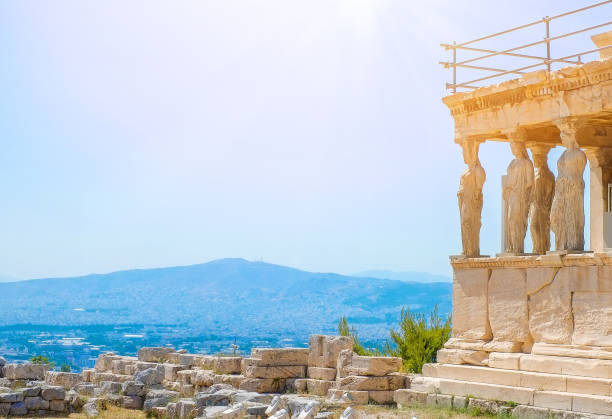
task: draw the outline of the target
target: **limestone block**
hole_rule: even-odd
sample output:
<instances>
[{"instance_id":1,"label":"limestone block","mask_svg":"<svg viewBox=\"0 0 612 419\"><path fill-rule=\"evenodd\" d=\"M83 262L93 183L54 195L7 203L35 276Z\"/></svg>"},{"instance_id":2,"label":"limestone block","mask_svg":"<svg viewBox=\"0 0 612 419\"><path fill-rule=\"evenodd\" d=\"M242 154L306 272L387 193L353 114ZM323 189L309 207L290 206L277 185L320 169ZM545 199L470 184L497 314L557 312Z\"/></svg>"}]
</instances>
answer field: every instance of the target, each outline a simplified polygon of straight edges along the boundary
<instances>
[{"instance_id":1,"label":"limestone block","mask_svg":"<svg viewBox=\"0 0 612 419\"><path fill-rule=\"evenodd\" d=\"M300 378L296 379L292 380L294 381L287 380L286 385L286 391L290 393L304 394L308 392L307 381L309 380L305 379Z\"/></svg>"},{"instance_id":2,"label":"limestone block","mask_svg":"<svg viewBox=\"0 0 612 419\"><path fill-rule=\"evenodd\" d=\"M571 376L566 376L567 383L567 387L566 391L572 393L587 394L609 396L612 383L612 380L608 379L587 377Z\"/></svg>"},{"instance_id":3,"label":"limestone block","mask_svg":"<svg viewBox=\"0 0 612 419\"><path fill-rule=\"evenodd\" d=\"M356 411L356 410L349 406L345 409L340 417L340 419L358 419L358 415Z\"/></svg>"},{"instance_id":4,"label":"limestone block","mask_svg":"<svg viewBox=\"0 0 612 419\"><path fill-rule=\"evenodd\" d=\"M307 373L308 377L314 379L331 381L335 380L336 376L336 368L309 367L308 366Z\"/></svg>"},{"instance_id":5,"label":"limestone block","mask_svg":"<svg viewBox=\"0 0 612 419\"><path fill-rule=\"evenodd\" d=\"M456 409L460 409L467 408L468 402L469 402L467 398L462 396L458 396L454 395L452 401L452 407Z\"/></svg>"},{"instance_id":6,"label":"limestone block","mask_svg":"<svg viewBox=\"0 0 612 419\"><path fill-rule=\"evenodd\" d=\"M83 405L83 411L87 417L96 417L100 414L99 413L95 404L95 403L91 401Z\"/></svg>"},{"instance_id":7,"label":"limestone block","mask_svg":"<svg viewBox=\"0 0 612 419\"><path fill-rule=\"evenodd\" d=\"M532 405L535 390L523 388L500 385L468 382L456 380L439 379L440 392L444 394L450 394L462 396L473 396L489 400L509 401L515 403Z\"/></svg>"},{"instance_id":8,"label":"limestone block","mask_svg":"<svg viewBox=\"0 0 612 419\"><path fill-rule=\"evenodd\" d=\"M45 374L45 382L50 385L56 385L64 387L66 389L72 388L82 381L82 378L80 374L74 373L61 372L53 371L47 371Z\"/></svg>"},{"instance_id":9,"label":"limestone block","mask_svg":"<svg viewBox=\"0 0 612 419\"><path fill-rule=\"evenodd\" d=\"M281 409L276 412L273 415L269 416L269 419L290 419L289 413L288 413L286 409Z\"/></svg>"},{"instance_id":10,"label":"limestone block","mask_svg":"<svg viewBox=\"0 0 612 419\"><path fill-rule=\"evenodd\" d=\"M65 402L64 400L50 400L49 403L49 410L56 412L61 412L65 411L66 407Z\"/></svg>"},{"instance_id":11,"label":"limestone block","mask_svg":"<svg viewBox=\"0 0 612 419\"><path fill-rule=\"evenodd\" d=\"M581 346L575 345L558 345L542 343L534 343L531 353L537 355L544 355L568 357L582 358L603 359L612 360L612 352L606 348Z\"/></svg>"},{"instance_id":12,"label":"limestone block","mask_svg":"<svg viewBox=\"0 0 612 419\"><path fill-rule=\"evenodd\" d=\"M142 397L136 396L122 396L121 401L121 406L126 409L141 409L143 405L143 401Z\"/></svg>"},{"instance_id":13,"label":"limestone block","mask_svg":"<svg viewBox=\"0 0 612 419\"><path fill-rule=\"evenodd\" d=\"M13 380L44 380L45 373L50 370L50 366L43 364L6 364L3 368L3 376L8 379Z\"/></svg>"},{"instance_id":14,"label":"limestone block","mask_svg":"<svg viewBox=\"0 0 612 419\"><path fill-rule=\"evenodd\" d=\"M492 336L491 328L488 318L488 301L487 303L489 273L489 269L467 269L455 268L453 282L453 337L467 339L473 339L490 340Z\"/></svg>"},{"instance_id":15,"label":"limestone block","mask_svg":"<svg viewBox=\"0 0 612 419\"><path fill-rule=\"evenodd\" d=\"M244 378L241 382L239 386L240 390L252 391L260 393L270 393L281 392L285 387L285 383L286 383L284 379L264 378Z\"/></svg>"},{"instance_id":16,"label":"limestone block","mask_svg":"<svg viewBox=\"0 0 612 419\"><path fill-rule=\"evenodd\" d=\"M352 349L354 342L352 337L347 336L310 335L309 343L308 365L313 367L332 368L336 368L337 360L338 356L342 350Z\"/></svg>"},{"instance_id":17,"label":"limestone block","mask_svg":"<svg viewBox=\"0 0 612 419\"><path fill-rule=\"evenodd\" d=\"M27 414L27 408L24 402L16 402L18 403L14 403L10 406L10 410L9 415L12 416L23 416Z\"/></svg>"},{"instance_id":18,"label":"limestone block","mask_svg":"<svg viewBox=\"0 0 612 419\"><path fill-rule=\"evenodd\" d=\"M150 362L137 361L133 363L133 367L134 373L137 372L143 371L150 368L157 368L159 367L163 369L163 363L161 367L159 363L151 362Z\"/></svg>"},{"instance_id":19,"label":"limestone block","mask_svg":"<svg viewBox=\"0 0 612 419\"><path fill-rule=\"evenodd\" d=\"M37 384L39 383L33 384L36 382L31 382L33 386L25 387L18 390L23 394L24 397L35 397L40 395L42 388ZM26 385L30 384L31 383L27 383Z\"/></svg>"},{"instance_id":20,"label":"limestone block","mask_svg":"<svg viewBox=\"0 0 612 419\"><path fill-rule=\"evenodd\" d=\"M552 357L548 356L524 354L521 358L520 363L521 370L528 371L543 372L555 374L561 374L599 378L605 378L612 377L612 361L607 360L561 357Z\"/></svg>"},{"instance_id":21,"label":"limestone block","mask_svg":"<svg viewBox=\"0 0 612 419\"><path fill-rule=\"evenodd\" d=\"M199 356L194 354L187 354L179 353L177 359L179 365L189 368L199 363Z\"/></svg>"},{"instance_id":22,"label":"limestone block","mask_svg":"<svg viewBox=\"0 0 612 419\"><path fill-rule=\"evenodd\" d=\"M112 361L121 358L113 353L106 353L98 356L94 368L97 371L101 372L110 371L112 367Z\"/></svg>"},{"instance_id":23,"label":"limestone block","mask_svg":"<svg viewBox=\"0 0 612 419\"><path fill-rule=\"evenodd\" d=\"M519 366L519 361L522 354L518 353L504 353L490 352L488 359L488 366L492 368L505 369L516 370L520 369Z\"/></svg>"},{"instance_id":24,"label":"limestone block","mask_svg":"<svg viewBox=\"0 0 612 419\"><path fill-rule=\"evenodd\" d=\"M574 332L572 338L572 343L579 345L608 346L612 346L612 335L609 330L612 330L612 292L574 292L572 300L572 304L574 324Z\"/></svg>"},{"instance_id":25,"label":"limestone block","mask_svg":"<svg viewBox=\"0 0 612 419\"><path fill-rule=\"evenodd\" d=\"M417 391L409 389L400 389L395 391L393 399L398 405L403 406L407 406L419 403L420 404L425 404L426 402L428 393L424 392Z\"/></svg>"},{"instance_id":26,"label":"limestone block","mask_svg":"<svg viewBox=\"0 0 612 419\"><path fill-rule=\"evenodd\" d=\"M20 402L24 400L24 396L22 393L18 392L13 392L15 393L0 393L0 403L15 403Z\"/></svg>"},{"instance_id":27,"label":"limestone block","mask_svg":"<svg viewBox=\"0 0 612 419\"><path fill-rule=\"evenodd\" d=\"M279 378L304 378L306 374L305 375L306 366L275 366L271 367L249 366L244 370L244 376L250 378L272 378L270 379Z\"/></svg>"},{"instance_id":28,"label":"limestone block","mask_svg":"<svg viewBox=\"0 0 612 419\"><path fill-rule=\"evenodd\" d=\"M369 401L378 404L390 404L394 402L394 391L368 391L368 395Z\"/></svg>"},{"instance_id":29,"label":"limestone block","mask_svg":"<svg viewBox=\"0 0 612 419\"><path fill-rule=\"evenodd\" d=\"M41 397L25 397L24 400L25 405L28 410L48 410L49 408L49 401L45 400Z\"/></svg>"},{"instance_id":30,"label":"limestone block","mask_svg":"<svg viewBox=\"0 0 612 419\"><path fill-rule=\"evenodd\" d=\"M318 413L320 409L320 403L316 401L309 401L306 405L302 407L298 415L297 414L297 419L314 419L315 417ZM295 417L295 414L292 416Z\"/></svg>"},{"instance_id":31,"label":"limestone block","mask_svg":"<svg viewBox=\"0 0 612 419\"><path fill-rule=\"evenodd\" d=\"M382 377L362 376L349 376L336 380L336 389L347 390L370 391L384 391L400 389L404 387L404 377L396 375L395 376L390 375Z\"/></svg>"},{"instance_id":32,"label":"limestone block","mask_svg":"<svg viewBox=\"0 0 612 419\"><path fill-rule=\"evenodd\" d=\"M41 391L41 396L46 400L65 400L66 392L64 388L60 386L44 386Z\"/></svg>"},{"instance_id":33,"label":"limestone block","mask_svg":"<svg viewBox=\"0 0 612 419\"><path fill-rule=\"evenodd\" d=\"M430 377L420 377L416 376L412 378L410 385L410 389L420 392L431 393L438 392L439 386L439 379Z\"/></svg>"},{"instance_id":34,"label":"limestone block","mask_svg":"<svg viewBox=\"0 0 612 419\"><path fill-rule=\"evenodd\" d=\"M134 375L134 380L139 381L147 385L152 385L161 384L164 379L164 374L159 369L155 368L150 368L139 372Z\"/></svg>"},{"instance_id":35,"label":"limestone block","mask_svg":"<svg viewBox=\"0 0 612 419\"><path fill-rule=\"evenodd\" d=\"M147 391L144 384L139 382L133 381L128 381L121 384L121 391L124 395L129 396L138 396L142 397L145 396Z\"/></svg>"},{"instance_id":36,"label":"limestone block","mask_svg":"<svg viewBox=\"0 0 612 419\"><path fill-rule=\"evenodd\" d=\"M190 378L191 384L199 386L209 387L214 384L214 375L211 371L203 370L197 370L192 373Z\"/></svg>"},{"instance_id":37,"label":"limestone block","mask_svg":"<svg viewBox=\"0 0 612 419\"><path fill-rule=\"evenodd\" d=\"M517 353L521 352L524 344L524 342L516 341L498 341L494 340L484 344L482 349L487 352L498 352L513 353Z\"/></svg>"},{"instance_id":38,"label":"limestone block","mask_svg":"<svg viewBox=\"0 0 612 419\"><path fill-rule=\"evenodd\" d=\"M165 362L168 358L168 354L176 352L173 348L167 347L143 347L138 350L138 360L145 362L154 362L161 363Z\"/></svg>"},{"instance_id":39,"label":"limestone block","mask_svg":"<svg viewBox=\"0 0 612 419\"><path fill-rule=\"evenodd\" d=\"M521 372L512 370L503 370L485 367L456 365L445 364L436 366L436 378L443 378L466 381L514 386L520 386Z\"/></svg>"},{"instance_id":40,"label":"limestone block","mask_svg":"<svg viewBox=\"0 0 612 419\"><path fill-rule=\"evenodd\" d=\"M246 404L239 403L229 407L221 413L220 418L225 419L239 419L243 418L246 413L247 408Z\"/></svg>"},{"instance_id":41,"label":"limestone block","mask_svg":"<svg viewBox=\"0 0 612 419\"><path fill-rule=\"evenodd\" d=\"M337 370L338 379L344 377L351 375L374 376L383 376L393 372L398 372L402 365L402 359L398 357L386 357L364 356L360 356L352 352L352 350L343 350L338 357Z\"/></svg>"},{"instance_id":42,"label":"limestone block","mask_svg":"<svg viewBox=\"0 0 612 419\"><path fill-rule=\"evenodd\" d=\"M285 408L287 403L286 399L282 398L279 396L274 396L271 402L270 401L270 406L266 409L265 413L267 416L271 416L275 414L277 412Z\"/></svg>"},{"instance_id":43,"label":"limestone block","mask_svg":"<svg viewBox=\"0 0 612 419\"><path fill-rule=\"evenodd\" d=\"M163 364L164 372L164 379L167 381L177 381L178 377L177 373L185 368L182 366L168 363L164 363L166 364Z\"/></svg>"},{"instance_id":44,"label":"limestone block","mask_svg":"<svg viewBox=\"0 0 612 419\"><path fill-rule=\"evenodd\" d=\"M561 344L570 344L573 331L573 317L571 307L572 278L569 276L576 271L569 267L562 267L551 280L550 284L544 286L534 293L529 296L529 328L534 342L541 342Z\"/></svg>"},{"instance_id":45,"label":"limestone block","mask_svg":"<svg viewBox=\"0 0 612 419\"><path fill-rule=\"evenodd\" d=\"M191 384L192 373L193 374L197 372L193 370L182 370L177 372L177 381L181 383L183 385L187 384Z\"/></svg>"},{"instance_id":46,"label":"limestone block","mask_svg":"<svg viewBox=\"0 0 612 419\"><path fill-rule=\"evenodd\" d=\"M327 396L328 401L332 403L344 403L360 405L364 405L368 404L369 398L368 391L352 391L333 389L329 389Z\"/></svg>"},{"instance_id":47,"label":"limestone block","mask_svg":"<svg viewBox=\"0 0 612 419\"><path fill-rule=\"evenodd\" d=\"M104 381L100 383L100 385L98 393L100 395L104 395L119 394L122 390L122 383L108 381Z\"/></svg>"},{"instance_id":48,"label":"limestone block","mask_svg":"<svg viewBox=\"0 0 612 419\"><path fill-rule=\"evenodd\" d=\"M260 359L258 366L304 366L308 365L308 356L309 350L306 348L253 348L251 352L251 358Z\"/></svg>"},{"instance_id":49,"label":"limestone block","mask_svg":"<svg viewBox=\"0 0 612 419\"><path fill-rule=\"evenodd\" d=\"M428 394L426 404L444 408L452 408L453 395L433 394Z\"/></svg>"},{"instance_id":50,"label":"limestone block","mask_svg":"<svg viewBox=\"0 0 612 419\"><path fill-rule=\"evenodd\" d=\"M604 396L584 395L572 395L572 410L577 412L594 413L592 414L609 415L612 411L612 398Z\"/></svg>"},{"instance_id":51,"label":"limestone block","mask_svg":"<svg viewBox=\"0 0 612 419\"><path fill-rule=\"evenodd\" d=\"M334 385L334 381L311 379L305 380L307 388L307 392L312 395L325 396L328 392L330 388Z\"/></svg>"},{"instance_id":52,"label":"limestone block","mask_svg":"<svg viewBox=\"0 0 612 419\"><path fill-rule=\"evenodd\" d=\"M468 339L456 338L452 337L444 344L444 348L449 349L454 349L471 350L480 351L484 350L484 345L489 341L481 340Z\"/></svg>"},{"instance_id":53,"label":"limestone block","mask_svg":"<svg viewBox=\"0 0 612 419\"><path fill-rule=\"evenodd\" d=\"M538 390L555 391L563 392L567 391L567 376L556 374L538 373L522 372L520 376L520 386Z\"/></svg>"},{"instance_id":54,"label":"limestone block","mask_svg":"<svg viewBox=\"0 0 612 419\"><path fill-rule=\"evenodd\" d=\"M454 364L485 365L485 361L488 360L489 353L482 351L463 350L455 349L442 349L437 352L437 362L441 363Z\"/></svg>"},{"instance_id":55,"label":"limestone block","mask_svg":"<svg viewBox=\"0 0 612 419\"><path fill-rule=\"evenodd\" d=\"M81 375L82 381L87 382L92 382L93 380L93 374L95 373L95 369L84 369L81 371Z\"/></svg>"},{"instance_id":56,"label":"limestone block","mask_svg":"<svg viewBox=\"0 0 612 419\"><path fill-rule=\"evenodd\" d=\"M216 374L213 378L213 384L228 384L235 388L239 388L240 384L246 378L242 375L222 374L218 375Z\"/></svg>"},{"instance_id":57,"label":"limestone block","mask_svg":"<svg viewBox=\"0 0 612 419\"><path fill-rule=\"evenodd\" d=\"M216 356L208 355L202 355L202 356L198 358L199 362L199 367L206 370L214 370L215 368L215 363L217 358Z\"/></svg>"},{"instance_id":58,"label":"limestone block","mask_svg":"<svg viewBox=\"0 0 612 419\"><path fill-rule=\"evenodd\" d=\"M119 382L130 381L135 378L131 375L122 375L110 373L99 373L95 372L97 373L93 373L92 382L95 383L99 383L103 381L112 381Z\"/></svg>"},{"instance_id":59,"label":"limestone block","mask_svg":"<svg viewBox=\"0 0 612 419\"><path fill-rule=\"evenodd\" d=\"M80 383L75 386L75 391L80 395L91 397L95 396L94 395L94 389L96 388L94 384L88 383Z\"/></svg>"},{"instance_id":60,"label":"limestone block","mask_svg":"<svg viewBox=\"0 0 612 419\"><path fill-rule=\"evenodd\" d=\"M551 284L559 268L555 267L532 267L526 269L526 294L531 295L542 289L542 288Z\"/></svg>"},{"instance_id":61,"label":"limestone block","mask_svg":"<svg viewBox=\"0 0 612 419\"><path fill-rule=\"evenodd\" d=\"M220 356L215 359L214 364L214 369L217 374L241 374L241 365L242 357L234 357Z\"/></svg>"},{"instance_id":62,"label":"limestone block","mask_svg":"<svg viewBox=\"0 0 612 419\"><path fill-rule=\"evenodd\" d=\"M497 341L520 342L525 342L529 340L529 333L527 307L526 278L526 274L524 269L509 268L496 268L492 270L488 284L488 313L493 339Z\"/></svg>"}]
</instances>

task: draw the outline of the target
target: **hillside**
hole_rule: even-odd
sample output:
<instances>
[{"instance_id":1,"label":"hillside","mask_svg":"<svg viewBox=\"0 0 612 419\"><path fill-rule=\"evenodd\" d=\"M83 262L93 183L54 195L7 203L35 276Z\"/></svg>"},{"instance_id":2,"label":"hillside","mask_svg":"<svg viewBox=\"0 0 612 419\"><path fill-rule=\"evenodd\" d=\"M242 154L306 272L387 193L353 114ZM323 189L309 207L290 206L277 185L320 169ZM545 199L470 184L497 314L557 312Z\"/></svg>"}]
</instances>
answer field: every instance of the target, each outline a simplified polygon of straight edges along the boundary
<instances>
[{"instance_id":1,"label":"hillside","mask_svg":"<svg viewBox=\"0 0 612 419\"><path fill-rule=\"evenodd\" d=\"M358 277L374 278L389 279L410 282L432 283L437 282L452 282L451 278L446 276L414 271L401 271L379 270L370 270L364 271L352 275Z\"/></svg>"},{"instance_id":2,"label":"hillside","mask_svg":"<svg viewBox=\"0 0 612 419\"><path fill-rule=\"evenodd\" d=\"M43 342L41 336L49 347L57 345L74 349L74 340L66 344L65 337L83 338L85 343L129 351L137 345L166 343L183 344L193 350L224 350L235 338L243 350L258 344L281 344L303 345L308 334L333 331L339 318L344 315L357 326L364 340L375 342L387 336L388 330L397 320L402 306L418 311L428 311L437 303L442 313L451 312L451 285L447 283L414 283L383 279L352 277L329 273L313 273L276 265L239 259L223 259L197 265L165 268L122 271L101 275L88 275L83 277L38 279L0 284L0 352L10 353L16 335L22 334L25 341ZM52 336L64 336L64 341ZM52 331L50 339L44 334Z\"/></svg>"}]
</instances>

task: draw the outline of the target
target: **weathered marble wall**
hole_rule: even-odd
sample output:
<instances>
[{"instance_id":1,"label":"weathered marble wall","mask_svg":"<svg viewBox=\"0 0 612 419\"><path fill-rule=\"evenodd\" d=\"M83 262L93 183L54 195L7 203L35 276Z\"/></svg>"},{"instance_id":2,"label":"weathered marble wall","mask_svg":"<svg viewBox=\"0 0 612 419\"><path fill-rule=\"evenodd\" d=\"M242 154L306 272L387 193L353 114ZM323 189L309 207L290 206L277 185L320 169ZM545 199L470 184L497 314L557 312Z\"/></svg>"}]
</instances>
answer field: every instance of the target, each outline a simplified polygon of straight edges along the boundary
<instances>
[{"instance_id":1,"label":"weathered marble wall","mask_svg":"<svg viewBox=\"0 0 612 419\"><path fill-rule=\"evenodd\" d=\"M612 265L595 264L598 260L594 257L592 266L584 263L584 258L574 266L548 266L539 259L524 258L519 264L515 260L505 266L499 260L487 267L454 266L453 295L453 338L469 340L491 340L499 342L519 342L527 351L532 343L543 343L573 345L612 346Z\"/></svg>"}]
</instances>

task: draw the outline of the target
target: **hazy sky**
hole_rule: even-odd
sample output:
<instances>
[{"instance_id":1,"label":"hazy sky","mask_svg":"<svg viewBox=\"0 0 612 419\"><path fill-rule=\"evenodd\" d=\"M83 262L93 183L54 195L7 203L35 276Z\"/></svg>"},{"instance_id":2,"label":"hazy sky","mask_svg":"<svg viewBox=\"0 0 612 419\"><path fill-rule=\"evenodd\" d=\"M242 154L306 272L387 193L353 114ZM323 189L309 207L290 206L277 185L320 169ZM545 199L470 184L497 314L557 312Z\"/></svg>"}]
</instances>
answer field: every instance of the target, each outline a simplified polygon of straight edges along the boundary
<instances>
[{"instance_id":1,"label":"hazy sky","mask_svg":"<svg viewBox=\"0 0 612 419\"><path fill-rule=\"evenodd\" d=\"M221 257L244 257L316 271L355 272L367 269L416 270L449 274L448 255L461 252L456 196L459 177L464 168L459 147L453 143L453 121L441 101L449 76L437 62L448 57L438 43L464 40L592 3L583 1L319 0L287 1L65 1L43 2L8 0L0 3L0 275L24 278L74 275L130 268L199 263ZM512 156L506 143L486 143L481 150L481 160L487 172L482 240L483 253L499 252L500 178ZM557 151L551 154L551 166L555 166Z\"/></svg>"}]
</instances>

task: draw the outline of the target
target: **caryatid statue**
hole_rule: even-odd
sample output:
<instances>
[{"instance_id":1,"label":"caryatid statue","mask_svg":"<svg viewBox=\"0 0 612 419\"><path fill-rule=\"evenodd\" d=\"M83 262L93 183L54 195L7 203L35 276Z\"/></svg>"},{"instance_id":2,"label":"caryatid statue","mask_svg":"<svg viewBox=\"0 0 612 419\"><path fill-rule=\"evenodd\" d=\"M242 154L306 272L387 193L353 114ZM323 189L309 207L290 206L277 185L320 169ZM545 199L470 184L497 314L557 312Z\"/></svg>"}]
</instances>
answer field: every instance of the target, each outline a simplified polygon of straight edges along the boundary
<instances>
[{"instance_id":1,"label":"caryatid statue","mask_svg":"<svg viewBox=\"0 0 612 419\"><path fill-rule=\"evenodd\" d=\"M503 197L506 209L507 248L504 250L509 253L524 253L524 241L527 228L528 218L534 184L534 172L533 165L528 155L524 141L526 138L524 131L520 130L509 135L511 141L510 145L512 153L515 157L508 166L506 179L503 191Z\"/></svg>"},{"instance_id":2,"label":"caryatid statue","mask_svg":"<svg viewBox=\"0 0 612 419\"><path fill-rule=\"evenodd\" d=\"M480 254L479 241L479 236L481 225L481 215L483 203L483 197L482 190L486 177L485 172L480 163L478 156L479 143L473 140L464 139L460 144L462 148L464 161L468 166L467 170L463 173L460 179L460 186L457 194L460 213L463 255L467 257L478 257Z\"/></svg>"},{"instance_id":3,"label":"caryatid statue","mask_svg":"<svg viewBox=\"0 0 612 419\"><path fill-rule=\"evenodd\" d=\"M558 176L556 180L554 196L551 211L551 228L555 236L556 250L584 250L584 187L583 174L587 160L586 155L578 146L576 135L579 125L573 121L561 121L556 125L559 127L561 140L566 149L558 160Z\"/></svg>"},{"instance_id":4,"label":"caryatid statue","mask_svg":"<svg viewBox=\"0 0 612 419\"><path fill-rule=\"evenodd\" d=\"M550 250L550 215L555 185L555 180L554 175L549 168L547 162L548 152L552 146L536 144L530 147L535 168L535 180L533 192L533 197L530 210L530 230L533 246L533 253L543 254Z\"/></svg>"}]
</instances>

